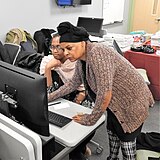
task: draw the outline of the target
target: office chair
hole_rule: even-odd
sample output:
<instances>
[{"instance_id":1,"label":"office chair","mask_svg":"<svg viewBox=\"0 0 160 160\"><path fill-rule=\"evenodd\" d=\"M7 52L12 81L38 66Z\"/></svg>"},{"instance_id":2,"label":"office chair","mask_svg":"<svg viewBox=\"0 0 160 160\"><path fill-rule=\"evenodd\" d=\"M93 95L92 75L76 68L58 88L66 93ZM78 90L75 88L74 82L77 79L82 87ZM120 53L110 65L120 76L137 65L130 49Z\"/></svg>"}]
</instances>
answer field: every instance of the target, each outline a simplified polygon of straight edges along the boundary
<instances>
[{"instance_id":1,"label":"office chair","mask_svg":"<svg viewBox=\"0 0 160 160\"><path fill-rule=\"evenodd\" d=\"M113 40L113 46L114 48L119 54L123 56L123 53L116 41L117 40Z\"/></svg>"},{"instance_id":2,"label":"office chair","mask_svg":"<svg viewBox=\"0 0 160 160\"><path fill-rule=\"evenodd\" d=\"M89 142L97 146L96 151L97 154L101 154L103 151L103 147L98 143L93 140L92 140Z\"/></svg>"}]
</instances>

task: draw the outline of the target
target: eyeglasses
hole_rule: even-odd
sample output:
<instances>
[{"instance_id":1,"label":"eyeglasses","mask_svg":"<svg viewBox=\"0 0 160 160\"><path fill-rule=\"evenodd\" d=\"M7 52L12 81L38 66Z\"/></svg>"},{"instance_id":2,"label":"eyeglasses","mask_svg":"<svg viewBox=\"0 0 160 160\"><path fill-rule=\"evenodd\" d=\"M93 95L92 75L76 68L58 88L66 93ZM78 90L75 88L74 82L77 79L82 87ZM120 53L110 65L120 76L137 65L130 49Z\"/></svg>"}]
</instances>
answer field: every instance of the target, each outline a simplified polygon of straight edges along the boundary
<instances>
[{"instance_id":1,"label":"eyeglasses","mask_svg":"<svg viewBox=\"0 0 160 160\"><path fill-rule=\"evenodd\" d=\"M61 45L53 46L55 45L51 45L50 48L51 50L55 50L56 49L58 51L64 51L64 49L59 46Z\"/></svg>"}]
</instances>

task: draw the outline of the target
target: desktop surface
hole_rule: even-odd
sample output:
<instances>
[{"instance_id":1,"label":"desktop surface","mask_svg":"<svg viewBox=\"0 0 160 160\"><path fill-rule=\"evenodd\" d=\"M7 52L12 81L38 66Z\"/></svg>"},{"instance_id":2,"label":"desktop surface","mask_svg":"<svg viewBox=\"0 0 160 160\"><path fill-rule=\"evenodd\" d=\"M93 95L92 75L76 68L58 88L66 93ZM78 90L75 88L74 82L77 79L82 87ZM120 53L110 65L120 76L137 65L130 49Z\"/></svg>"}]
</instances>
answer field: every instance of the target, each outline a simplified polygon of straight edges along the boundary
<instances>
[{"instance_id":1,"label":"desktop surface","mask_svg":"<svg viewBox=\"0 0 160 160\"><path fill-rule=\"evenodd\" d=\"M50 133L55 136L55 139L60 142L66 146L70 147L74 147L75 146L91 133L105 121L105 115L102 115L95 125L91 126L85 126L80 124L73 121L72 121L65 126L61 128L54 125L50 124ZM90 113L93 111L90 109L67 100L61 99L59 99L53 102L61 101L60 102L62 103L55 105L49 106L49 111L52 111L63 115L67 117L71 118L78 113Z\"/></svg>"},{"instance_id":2,"label":"desktop surface","mask_svg":"<svg viewBox=\"0 0 160 160\"><path fill-rule=\"evenodd\" d=\"M55 137L55 148L53 153L52 151L52 156L53 156L52 160L56 160L61 159L66 156L70 152L80 143L88 136L100 126L104 121L105 123L105 115L101 115L103 116L98 120L96 124L92 126L85 126L77 123L72 120L72 121L65 126L61 128L51 124L49 126L50 130L50 134ZM22 136L31 142L34 148L34 152L36 160L41 160L42 158L42 143L40 137L29 129L19 124L5 116L1 114L0 115L0 123L2 123L18 134ZM65 116L71 118L78 113L91 113L92 111L91 109L63 99L59 99L51 103L55 103L59 102L61 103L49 105L49 110ZM14 142L14 143L18 143L18 139ZM5 141L8 142L8 140ZM2 130L3 132L3 127Z\"/></svg>"}]
</instances>

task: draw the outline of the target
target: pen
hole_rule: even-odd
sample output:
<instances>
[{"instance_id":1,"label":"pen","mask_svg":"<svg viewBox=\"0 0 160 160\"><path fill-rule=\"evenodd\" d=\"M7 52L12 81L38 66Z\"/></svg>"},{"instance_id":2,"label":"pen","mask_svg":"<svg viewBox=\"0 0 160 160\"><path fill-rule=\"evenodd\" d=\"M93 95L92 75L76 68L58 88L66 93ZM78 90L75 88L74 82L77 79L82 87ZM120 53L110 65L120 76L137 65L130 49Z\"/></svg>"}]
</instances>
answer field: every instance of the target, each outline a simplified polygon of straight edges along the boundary
<instances>
[{"instance_id":1,"label":"pen","mask_svg":"<svg viewBox=\"0 0 160 160\"><path fill-rule=\"evenodd\" d=\"M48 106L57 105L55 104L60 104L62 102L54 102L56 103L52 103L48 104Z\"/></svg>"}]
</instances>

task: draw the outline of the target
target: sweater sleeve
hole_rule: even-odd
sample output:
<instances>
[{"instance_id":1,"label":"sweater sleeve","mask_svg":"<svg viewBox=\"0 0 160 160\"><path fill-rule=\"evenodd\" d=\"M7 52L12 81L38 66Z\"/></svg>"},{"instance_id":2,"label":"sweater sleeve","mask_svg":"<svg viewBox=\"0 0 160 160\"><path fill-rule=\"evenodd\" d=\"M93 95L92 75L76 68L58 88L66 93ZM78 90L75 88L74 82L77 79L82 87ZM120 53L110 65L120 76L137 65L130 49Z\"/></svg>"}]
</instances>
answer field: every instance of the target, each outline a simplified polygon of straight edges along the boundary
<instances>
[{"instance_id":1,"label":"sweater sleeve","mask_svg":"<svg viewBox=\"0 0 160 160\"><path fill-rule=\"evenodd\" d=\"M114 51L107 48L103 48L103 46L100 47L96 47L96 48L92 50L92 53L89 59L89 62L91 66L94 73L96 86L97 89L96 94L96 98L95 105L91 114L85 114L82 118L82 124L87 125L94 125L104 112L105 111L104 108L106 109L107 108L111 98L111 95L108 93L112 93L112 87L113 79L115 71L114 62L114 54L112 54L110 53Z\"/></svg>"},{"instance_id":2,"label":"sweater sleeve","mask_svg":"<svg viewBox=\"0 0 160 160\"><path fill-rule=\"evenodd\" d=\"M54 58L53 55L47 55L49 56L44 56L42 59L40 66L40 72L39 70L40 74L41 75L45 73L45 67L48 62Z\"/></svg>"},{"instance_id":3,"label":"sweater sleeve","mask_svg":"<svg viewBox=\"0 0 160 160\"><path fill-rule=\"evenodd\" d=\"M82 83L81 74L79 68L80 66L81 68L81 65L79 61L78 60L75 67L75 71L73 76L71 80L68 81L62 86L57 90L53 92L48 95L48 100L51 101L55 100L56 99L64 96L72 92L78 88Z\"/></svg>"}]
</instances>

